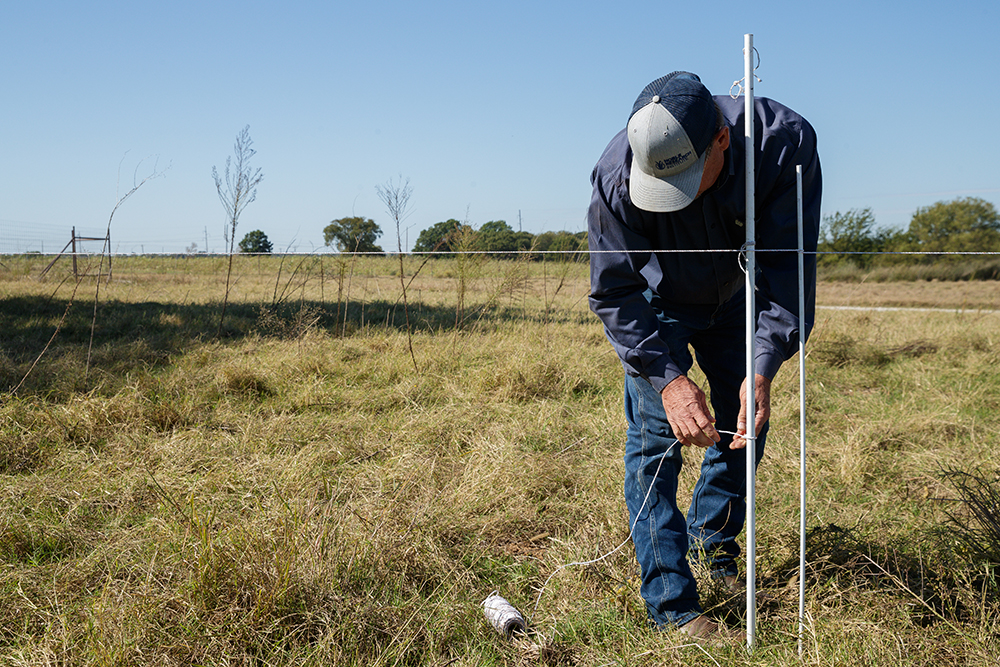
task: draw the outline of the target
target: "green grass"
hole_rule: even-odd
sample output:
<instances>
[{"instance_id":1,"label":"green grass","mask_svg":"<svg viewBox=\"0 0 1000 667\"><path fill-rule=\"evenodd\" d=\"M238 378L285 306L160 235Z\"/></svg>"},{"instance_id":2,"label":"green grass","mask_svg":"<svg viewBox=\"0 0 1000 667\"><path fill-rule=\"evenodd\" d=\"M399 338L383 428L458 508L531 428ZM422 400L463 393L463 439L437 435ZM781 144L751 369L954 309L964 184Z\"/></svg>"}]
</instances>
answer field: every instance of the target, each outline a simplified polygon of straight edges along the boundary
<instances>
[{"instance_id":1,"label":"green grass","mask_svg":"<svg viewBox=\"0 0 1000 667\"><path fill-rule=\"evenodd\" d=\"M407 259L414 368L393 259L240 258L223 336L216 338L225 264L220 258L116 258L114 279L102 287L96 309L94 279L66 280L66 266L38 281L45 259L5 259L0 279L0 390L0 665L786 665L797 661L798 381L794 359L775 380L771 437L758 482L758 586L766 595L759 605L757 649L697 649L676 633L648 630L629 545L597 565L559 570L539 599L539 588L561 565L607 554L628 537L622 493L621 368L588 308L585 264ZM992 471L1000 424L1000 350L994 314L822 311L808 352L809 512L806 665L982 665L1000 653L1000 591L991 564L963 538L961 496L943 470ZM531 619L532 636L508 642L488 627L479 604L495 589ZM741 624L743 604L706 585L702 595L718 617ZM688 452L681 493L689 493L697 474L697 452Z\"/></svg>"}]
</instances>

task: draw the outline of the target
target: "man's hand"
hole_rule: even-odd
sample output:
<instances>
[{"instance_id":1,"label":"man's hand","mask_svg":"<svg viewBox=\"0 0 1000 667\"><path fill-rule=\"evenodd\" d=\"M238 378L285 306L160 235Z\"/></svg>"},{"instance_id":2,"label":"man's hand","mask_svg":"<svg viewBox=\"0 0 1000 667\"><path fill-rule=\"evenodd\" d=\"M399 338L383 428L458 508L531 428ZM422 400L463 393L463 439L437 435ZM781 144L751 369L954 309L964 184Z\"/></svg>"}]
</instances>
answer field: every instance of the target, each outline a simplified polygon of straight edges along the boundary
<instances>
[{"instance_id":1,"label":"man's hand","mask_svg":"<svg viewBox=\"0 0 1000 667\"><path fill-rule=\"evenodd\" d=\"M713 425L716 420L709 410L705 393L685 376L681 375L669 383L661 393L662 403L673 432L682 445L693 445L701 447L708 447L722 439Z\"/></svg>"},{"instance_id":2,"label":"man's hand","mask_svg":"<svg viewBox=\"0 0 1000 667\"><path fill-rule=\"evenodd\" d=\"M770 391L771 381L764 376L756 373L754 386L755 404L755 436L759 433L770 417ZM745 379L740 391L741 407L738 419L737 430L738 435L733 438L730 449L742 449L746 447L747 441L741 436L746 434L747 404L746 396L747 390L747 384Z\"/></svg>"}]
</instances>

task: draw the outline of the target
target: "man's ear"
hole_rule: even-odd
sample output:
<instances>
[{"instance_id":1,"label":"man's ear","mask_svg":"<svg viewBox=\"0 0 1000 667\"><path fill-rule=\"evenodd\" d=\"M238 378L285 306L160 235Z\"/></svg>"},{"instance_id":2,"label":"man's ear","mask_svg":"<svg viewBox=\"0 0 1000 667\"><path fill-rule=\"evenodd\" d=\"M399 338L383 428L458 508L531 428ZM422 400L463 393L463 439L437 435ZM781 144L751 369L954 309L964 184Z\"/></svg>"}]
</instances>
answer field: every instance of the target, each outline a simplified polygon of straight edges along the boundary
<instances>
[{"instance_id":1,"label":"man's ear","mask_svg":"<svg viewBox=\"0 0 1000 667\"><path fill-rule=\"evenodd\" d=\"M722 150L728 149L730 142L730 136L729 127L725 126L719 131L714 138L713 141L718 141L718 147Z\"/></svg>"}]
</instances>

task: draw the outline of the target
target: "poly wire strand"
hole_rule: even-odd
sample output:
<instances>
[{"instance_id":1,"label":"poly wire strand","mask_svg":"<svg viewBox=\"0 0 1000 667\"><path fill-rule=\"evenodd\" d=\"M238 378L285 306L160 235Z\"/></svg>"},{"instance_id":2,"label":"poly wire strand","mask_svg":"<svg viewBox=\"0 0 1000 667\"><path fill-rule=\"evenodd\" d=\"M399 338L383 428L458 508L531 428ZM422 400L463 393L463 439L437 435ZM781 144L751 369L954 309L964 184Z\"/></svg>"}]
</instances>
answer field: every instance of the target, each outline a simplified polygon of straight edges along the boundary
<instances>
[{"instance_id":1,"label":"poly wire strand","mask_svg":"<svg viewBox=\"0 0 1000 667\"><path fill-rule=\"evenodd\" d=\"M514 250L480 251L409 251L402 254L412 256L439 255L448 256L465 255L506 256L569 255L653 254L742 253L744 248L693 249L627 249L548 251ZM831 255L873 255L930 256L975 256L980 255L993 256L1000 255L1000 251L861 251L805 250L803 254L812 256ZM390 252L348 252L342 253L285 252L281 253L240 253L241 255L250 256L261 254L266 255L312 255L326 257L349 256L394 256L400 253ZM800 251L796 248L755 248L756 253L796 253ZM178 253L146 253L147 255L162 254L172 255Z\"/></svg>"},{"instance_id":2,"label":"poly wire strand","mask_svg":"<svg viewBox=\"0 0 1000 667\"><path fill-rule=\"evenodd\" d=\"M242 257L271 256L297 256L325 258L364 256L379 257L394 257L400 254L408 257L471 255L496 256L518 256L561 255L570 256L620 254L687 254L710 253L742 253L744 249L721 248L717 249L647 249L579 250L541 251L523 250L467 251L449 250L443 251L369 252L342 252L286 251L267 253L233 253ZM808 256L822 256L826 255L849 256L859 255L874 256L1000 256L1000 251L857 251L807 250L803 253ZM115 257L166 257L211 258L227 257L228 253L206 253L158 252L132 253L118 251L109 253ZM754 248L755 253L796 253L800 251L795 248ZM71 256L75 253L32 253L32 257ZM79 251L74 254L78 257L98 256L98 252Z\"/></svg>"},{"instance_id":3,"label":"poly wire strand","mask_svg":"<svg viewBox=\"0 0 1000 667\"><path fill-rule=\"evenodd\" d=\"M605 560L619 551L633 538L634 530L645 508L664 461L679 441L675 440L663 454L654 473L643 501L630 528L628 537L624 541L611 551L595 559L568 563L559 566L547 577L539 592L531 614L528 618L528 622L531 623L537 611L542 596L552 578L559 572L570 567L591 565ZM756 438L749 438L744 434L722 430L716 430L721 434L742 437L747 440L756 440Z\"/></svg>"}]
</instances>

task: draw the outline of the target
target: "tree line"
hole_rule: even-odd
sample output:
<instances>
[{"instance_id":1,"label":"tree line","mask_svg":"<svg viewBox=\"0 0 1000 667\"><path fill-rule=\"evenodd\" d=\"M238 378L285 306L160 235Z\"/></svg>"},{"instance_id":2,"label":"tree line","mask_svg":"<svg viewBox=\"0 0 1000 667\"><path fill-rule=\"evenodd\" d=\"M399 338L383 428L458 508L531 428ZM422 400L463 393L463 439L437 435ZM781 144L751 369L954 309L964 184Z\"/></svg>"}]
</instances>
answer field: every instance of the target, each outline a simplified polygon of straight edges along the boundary
<instances>
[{"instance_id":1,"label":"tree line","mask_svg":"<svg viewBox=\"0 0 1000 667\"><path fill-rule=\"evenodd\" d=\"M920 208L914 213L907 228L879 228L871 208L854 209L825 216L821 223L818 247L820 266L850 264L860 269L905 264L924 264L961 261L964 253L1000 252L1000 214L992 203L977 197L963 197ZM587 247L587 233L562 231L536 234L513 230L506 221L498 220L485 223L477 229L456 219L448 219L421 231L412 249L416 253L434 253L446 256L458 252L516 253L538 252L536 259L550 253L561 259L581 258ZM331 221L323 230L325 244L341 252L380 253L384 252L377 242L383 231L372 219L363 217L345 217ZM273 247L263 232L256 230L247 234L238 246L241 253L270 253Z\"/></svg>"},{"instance_id":2,"label":"tree line","mask_svg":"<svg viewBox=\"0 0 1000 667\"><path fill-rule=\"evenodd\" d=\"M879 229L871 208L849 210L845 213L837 212L823 219L818 247L820 265L852 264L859 268L905 264L945 262L953 262L963 259L962 253L1000 252L1000 215L992 203L976 197L966 197L948 201L943 201L917 209L906 229Z\"/></svg>"},{"instance_id":3,"label":"tree line","mask_svg":"<svg viewBox=\"0 0 1000 667\"><path fill-rule=\"evenodd\" d=\"M854 209L823 217L818 244L820 266L846 265L861 269L883 266L925 264L956 264L969 253L1000 253L1000 215L992 203L977 197L963 197L917 209L906 229L878 228L872 208ZM421 231L412 250L416 253L435 253L445 255L460 252L518 253L533 252L536 259L550 257L565 260L586 257L587 233L562 231L534 234L513 230L505 220L489 221L477 229L456 219L448 219ZM248 164L255 153L247 126L238 134L234 149L235 162L227 157L223 178L213 166L212 173L220 200L226 210L227 220L224 232L229 247L230 271L238 221L243 209L256 198L256 187L264 176ZM377 241L383 231L371 218L351 216L333 220L323 230L325 244L341 252L384 253ZM408 182L395 185L390 183L375 188L395 221L398 234L411 192ZM238 244L239 253L272 253L273 247L263 230L252 230ZM993 259L974 270L977 277L1000 278L1000 260ZM227 270L226 302L229 294L229 274Z\"/></svg>"},{"instance_id":4,"label":"tree line","mask_svg":"<svg viewBox=\"0 0 1000 667\"><path fill-rule=\"evenodd\" d=\"M514 231L506 221L500 220L486 222L477 229L456 219L448 219L421 231L412 249L413 253L434 253L446 256L459 252L515 253L532 252L539 253L538 259L546 254L565 253L556 256L562 259L572 259L580 257L579 252L587 249L587 232L573 233L566 231L536 233ZM343 252L382 253L382 249L376 242L382 233L380 228L372 219L361 217L348 217L334 220L324 228L324 243Z\"/></svg>"}]
</instances>

